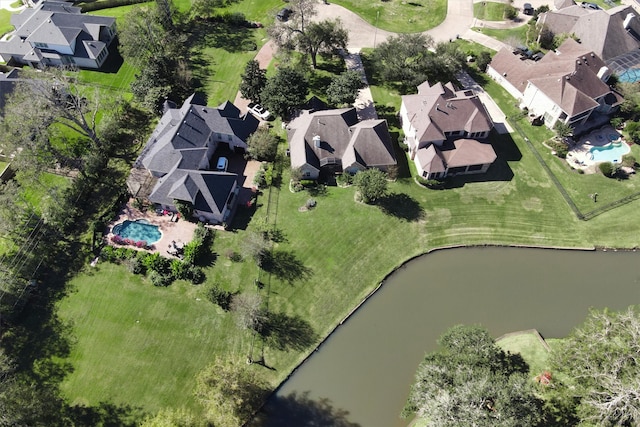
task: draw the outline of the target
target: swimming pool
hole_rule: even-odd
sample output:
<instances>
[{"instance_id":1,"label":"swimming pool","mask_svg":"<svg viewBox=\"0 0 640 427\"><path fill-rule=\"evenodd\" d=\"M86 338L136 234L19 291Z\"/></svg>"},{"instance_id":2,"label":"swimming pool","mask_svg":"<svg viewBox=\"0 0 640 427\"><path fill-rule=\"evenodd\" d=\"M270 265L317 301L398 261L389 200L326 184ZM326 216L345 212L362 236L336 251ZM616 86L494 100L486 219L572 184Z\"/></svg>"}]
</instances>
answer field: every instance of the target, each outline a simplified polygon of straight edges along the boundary
<instances>
[{"instance_id":1,"label":"swimming pool","mask_svg":"<svg viewBox=\"0 0 640 427\"><path fill-rule=\"evenodd\" d=\"M112 229L112 233L119 236L124 239L130 239L137 242L142 241L151 244L159 241L162 236L162 234L158 226L154 225L143 219L134 221L126 220L123 222L115 225Z\"/></svg>"},{"instance_id":2,"label":"swimming pool","mask_svg":"<svg viewBox=\"0 0 640 427\"><path fill-rule=\"evenodd\" d=\"M623 82L632 83L636 82L640 80L640 69L638 68L631 68L626 70L618 76L619 81Z\"/></svg>"},{"instance_id":3,"label":"swimming pool","mask_svg":"<svg viewBox=\"0 0 640 427\"><path fill-rule=\"evenodd\" d=\"M630 148L629 145L623 142L613 142L601 147L597 146L591 147L590 151L591 155L591 159L595 162L609 162L620 163L622 159L622 156L630 152Z\"/></svg>"}]
</instances>

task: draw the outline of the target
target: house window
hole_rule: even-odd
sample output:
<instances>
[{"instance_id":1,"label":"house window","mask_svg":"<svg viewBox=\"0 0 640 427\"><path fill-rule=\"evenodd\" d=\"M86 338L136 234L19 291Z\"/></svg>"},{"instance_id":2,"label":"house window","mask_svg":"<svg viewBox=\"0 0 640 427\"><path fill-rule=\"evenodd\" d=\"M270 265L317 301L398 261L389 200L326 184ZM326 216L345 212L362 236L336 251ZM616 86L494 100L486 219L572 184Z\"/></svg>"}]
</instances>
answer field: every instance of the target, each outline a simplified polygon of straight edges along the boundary
<instances>
[{"instance_id":1,"label":"house window","mask_svg":"<svg viewBox=\"0 0 640 427\"><path fill-rule=\"evenodd\" d=\"M40 48L48 48L48 44L46 43L36 42L34 43L35 47Z\"/></svg>"},{"instance_id":2,"label":"house window","mask_svg":"<svg viewBox=\"0 0 640 427\"><path fill-rule=\"evenodd\" d=\"M309 178L311 175L311 173L307 171L303 173L303 177L305 178Z\"/></svg>"},{"instance_id":3,"label":"house window","mask_svg":"<svg viewBox=\"0 0 640 427\"><path fill-rule=\"evenodd\" d=\"M478 171L482 169L483 167L483 165L482 164L478 164L476 165L470 165L467 170L470 171Z\"/></svg>"},{"instance_id":4,"label":"house window","mask_svg":"<svg viewBox=\"0 0 640 427\"><path fill-rule=\"evenodd\" d=\"M232 141L232 136L231 135L227 135L227 139L228 141Z\"/></svg>"}]
</instances>

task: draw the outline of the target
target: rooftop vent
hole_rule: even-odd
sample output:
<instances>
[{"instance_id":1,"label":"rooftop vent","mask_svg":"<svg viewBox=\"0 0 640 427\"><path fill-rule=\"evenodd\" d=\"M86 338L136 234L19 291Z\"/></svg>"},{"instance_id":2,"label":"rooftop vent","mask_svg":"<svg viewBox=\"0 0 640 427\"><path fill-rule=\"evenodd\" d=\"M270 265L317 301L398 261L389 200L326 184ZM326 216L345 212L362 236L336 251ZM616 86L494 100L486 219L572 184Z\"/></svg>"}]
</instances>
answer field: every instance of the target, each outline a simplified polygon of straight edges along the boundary
<instances>
[{"instance_id":1,"label":"rooftop vent","mask_svg":"<svg viewBox=\"0 0 640 427\"><path fill-rule=\"evenodd\" d=\"M581 65L581 61L579 59L577 62L577 65Z\"/></svg>"},{"instance_id":2,"label":"rooftop vent","mask_svg":"<svg viewBox=\"0 0 640 427\"><path fill-rule=\"evenodd\" d=\"M506 77L507 75L507 73L505 72L503 72L503 76Z\"/></svg>"}]
</instances>

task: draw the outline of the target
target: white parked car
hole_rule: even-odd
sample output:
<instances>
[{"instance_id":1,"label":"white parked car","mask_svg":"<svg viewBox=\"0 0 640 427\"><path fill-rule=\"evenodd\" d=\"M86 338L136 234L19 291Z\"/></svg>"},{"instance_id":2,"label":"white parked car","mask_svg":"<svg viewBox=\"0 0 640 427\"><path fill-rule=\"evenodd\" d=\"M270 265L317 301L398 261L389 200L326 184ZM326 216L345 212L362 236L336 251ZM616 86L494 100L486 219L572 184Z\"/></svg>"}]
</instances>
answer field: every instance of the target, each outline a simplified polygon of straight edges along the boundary
<instances>
[{"instance_id":1,"label":"white parked car","mask_svg":"<svg viewBox=\"0 0 640 427\"><path fill-rule=\"evenodd\" d=\"M268 120L271 116L270 112L260 105L261 104L250 103L248 107L248 111L253 115L258 118L264 120Z\"/></svg>"}]
</instances>

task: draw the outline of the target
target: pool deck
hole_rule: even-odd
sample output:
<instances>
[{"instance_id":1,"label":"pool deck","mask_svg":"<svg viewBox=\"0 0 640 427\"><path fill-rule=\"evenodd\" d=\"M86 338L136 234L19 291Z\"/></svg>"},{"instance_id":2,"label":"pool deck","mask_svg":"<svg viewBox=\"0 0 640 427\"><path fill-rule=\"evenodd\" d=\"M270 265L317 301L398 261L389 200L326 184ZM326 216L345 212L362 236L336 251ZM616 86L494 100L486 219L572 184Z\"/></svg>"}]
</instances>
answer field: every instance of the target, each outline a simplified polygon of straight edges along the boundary
<instances>
[{"instance_id":1,"label":"pool deck","mask_svg":"<svg viewBox=\"0 0 640 427\"><path fill-rule=\"evenodd\" d=\"M126 220L133 221L143 219L154 225L158 226L162 234L161 240L153 244L153 248L148 252L159 253L166 257L173 257L167 251L173 241L186 244L192 240L197 224L180 219L176 222L171 222L172 215L159 215L153 210L142 211L132 206L133 199L130 199L124 207L119 213L117 219L108 224L107 242L111 244L111 237L114 235L110 232L113 226ZM137 249L133 246L125 246L127 247Z\"/></svg>"},{"instance_id":2,"label":"pool deck","mask_svg":"<svg viewBox=\"0 0 640 427\"><path fill-rule=\"evenodd\" d=\"M613 142L608 136L614 133L620 135L619 141L625 142L619 132L611 126L605 126L595 130L584 136L571 148L567 154L566 159L567 163L572 167L576 169L580 169L589 174L597 172L597 163L590 157L590 151L592 147L603 147Z\"/></svg>"}]
</instances>

